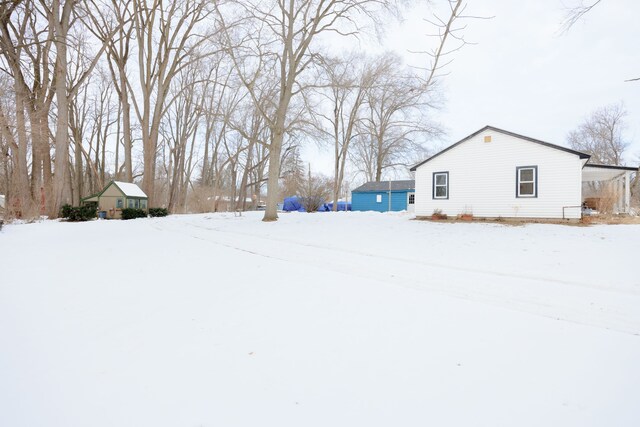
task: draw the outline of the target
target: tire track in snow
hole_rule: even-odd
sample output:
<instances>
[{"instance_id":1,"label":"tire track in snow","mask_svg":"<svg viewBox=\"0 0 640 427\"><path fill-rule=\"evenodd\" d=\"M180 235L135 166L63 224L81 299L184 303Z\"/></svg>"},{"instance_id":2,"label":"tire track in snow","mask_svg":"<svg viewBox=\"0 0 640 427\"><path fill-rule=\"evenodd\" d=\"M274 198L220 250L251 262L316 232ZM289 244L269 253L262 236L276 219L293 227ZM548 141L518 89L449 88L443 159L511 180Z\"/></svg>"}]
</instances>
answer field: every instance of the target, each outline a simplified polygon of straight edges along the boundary
<instances>
[{"instance_id":1,"label":"tire track in snow","mask_svg":"<svg viewBox=\"0 0 640 427\"><path fill-rule=\"evenodd\" d=\"M205 226L190 222L183 222L170 229L167 223L152 225L156 229L178 233L189 237L253 255L285 262L294 262L348 275L420 291L427 291L470 301L486 303L506 309L636 335L640 335L640 301L635 293L627 293L617 290L599 288L595 285L519 275L432 263L304 243ZM274 252L274 241L293 249ZM192 227L197 234L179 228L185 226ZM210 234L212 238L203 237L202 232ZM245 240L239 240L233 236L241 236ZM376 263L376 259L385 261Z\"/></svg>"},{"instance_id":2,"label":"tire track in snow","mask_svg":"<svg viewBox=\"0 0 640 427\"><path fill-rule=\"evenodd\" d=\"M381 254L368 253L359 251L352 250L342 247L318 245L309 243L269 236L263 236L237 231L225 230L218 227L206 227L189 222L184 224L192 227L215 232L242 236L256 239L260 239L271 242L276 241L289 244L348 254L384 259L397 262L405 263L412 266L419 264L427 267L431 267L476 273L515 279L557 283L563 285L568 285L583 288L589 288L601 292L610 292L625 295L633 295L640 296L640 290L609 288L604 288L598 284L589 283L581 281L574 281L546 276L538 275L519 274L511 272L503 272L472 267L460 266L417 259L402 258Z\"/></svg>"}]
</instances>

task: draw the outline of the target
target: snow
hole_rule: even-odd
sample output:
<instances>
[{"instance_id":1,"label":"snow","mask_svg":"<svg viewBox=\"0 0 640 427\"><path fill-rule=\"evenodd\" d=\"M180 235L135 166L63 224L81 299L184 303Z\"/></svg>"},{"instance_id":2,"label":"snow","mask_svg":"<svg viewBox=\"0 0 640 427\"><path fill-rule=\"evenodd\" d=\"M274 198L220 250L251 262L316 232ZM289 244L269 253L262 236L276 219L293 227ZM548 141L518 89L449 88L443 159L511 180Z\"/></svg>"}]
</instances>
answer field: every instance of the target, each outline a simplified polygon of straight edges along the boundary
<instances>
[{"instance_id":1,"label":"snow","mask_svg":"<svg viewBox=\"0 0 640 427\"><path fill-rule=\"evenodd\" d=\"M147 196L139 186L133 183L130 183L118 181L114 181L118 188L123 192L125 196L132 197L139 197L146 198Z\"/></svg>"},{"instance_id":2,"label":"snow","mask_svg":"<svg viewBox=\"0 0 640 427\"><path fill-rule=\"evenodd\" d=\"M636 266L640 225L578 227L542 224L517 227L497 224L412 222L408 214L348 213L283 213L277 223L263 223L259 211L238 217L231 214L190 215L128 221L54 222L5 226L0 233L0 344L0 426L492 426L640 426L638 388L640 377L640 281Z\"/></svg>"}]
</instances>

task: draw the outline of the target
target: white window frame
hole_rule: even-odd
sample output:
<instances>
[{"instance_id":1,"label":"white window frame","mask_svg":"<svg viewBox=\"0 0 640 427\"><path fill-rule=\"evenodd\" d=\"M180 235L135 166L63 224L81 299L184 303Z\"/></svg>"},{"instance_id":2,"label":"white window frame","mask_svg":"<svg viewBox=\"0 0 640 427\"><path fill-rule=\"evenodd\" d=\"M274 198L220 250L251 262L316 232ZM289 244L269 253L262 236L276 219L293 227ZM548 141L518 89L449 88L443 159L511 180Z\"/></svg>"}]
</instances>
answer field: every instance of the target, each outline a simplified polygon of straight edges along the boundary
<instances>
[{"instance_id":1,"label":"white window frame","mask_svg":"<svg viewBox=\"0 0 640 427\"><path fill-rule=\"evenodd\" d=\"M410 205L415 204L415 193L409 193L408 196L408 205ZM413 201L412 203L412 199L413 197Z\"/></svg>"},{"instance_id":2,"label":"white window frame","mask_svg":"<svg viewBox=\"0 0 640 427\"><path fill-rule=\"evenodd\" d=\"M538 167L534 165L535 166L520 166L516 168L516 198L538 198ZM522 194L520 188L521 184L533 184L533 194ZM521 180L521 172L524 170L531 170L533 173L533 180Z\"/></svg>"},{"instance_id":3,"label":"white window frame","mask_svg":"<svg viewBox=\"0 0 640 427\"><path fill-rule=\"evenodd\" d=\"M376 203L382 203L382 196L381 194L377 194L376 197Z\"/></svg>"},{"instance_id":4,"label":"white window frame","mask_svg":"<svg viewBox=\"0 0 640 427\"><path fill-rule=\"evenodd\" d=\"M432 199L449 199L449 171L443 171L441 172L434 172L432 180ZM436 192L437 187L444 187L446 194L443 196L437 196L437 190ZM436 184L438 176L445 176L445 184Z\"/></svg>"}]
</instances>

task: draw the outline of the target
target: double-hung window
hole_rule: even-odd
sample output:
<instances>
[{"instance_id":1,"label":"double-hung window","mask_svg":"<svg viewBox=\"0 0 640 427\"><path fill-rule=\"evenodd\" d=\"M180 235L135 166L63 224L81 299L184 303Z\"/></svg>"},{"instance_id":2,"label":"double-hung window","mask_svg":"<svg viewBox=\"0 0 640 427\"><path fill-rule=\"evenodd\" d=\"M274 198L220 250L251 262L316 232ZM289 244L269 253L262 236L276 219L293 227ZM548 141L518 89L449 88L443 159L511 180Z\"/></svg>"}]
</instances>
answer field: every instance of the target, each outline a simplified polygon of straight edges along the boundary
<instances>
[{"instance_id":1,"label":"double-hung window","mask_svg":"<svg viewBox=\"0 0 640 427\"><path fill-rule=\"evenodd\" d=\"M516 167L517 176L516 189L516 197L521 198L537 198L537 185L538 173L537 166Z\"/></svg>"},{"instance_id":2,"label":"double-hung window","mask_svg":"<svg viewBox=\"0 0 640 427\"><path fill-rule=\"evenodd\" d=\"M433 175L433 199L449 199L449 172L434 172Z\"/></svg>"}]
</instances>

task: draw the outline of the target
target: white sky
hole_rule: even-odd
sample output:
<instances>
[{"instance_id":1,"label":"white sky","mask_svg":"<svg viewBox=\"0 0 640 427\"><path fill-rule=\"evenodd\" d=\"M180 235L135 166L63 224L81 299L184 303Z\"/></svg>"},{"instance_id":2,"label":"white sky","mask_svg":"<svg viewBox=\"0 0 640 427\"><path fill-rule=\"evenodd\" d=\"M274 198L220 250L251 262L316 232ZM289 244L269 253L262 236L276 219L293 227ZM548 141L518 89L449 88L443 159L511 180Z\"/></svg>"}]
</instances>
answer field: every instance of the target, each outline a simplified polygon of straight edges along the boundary
<instances>
[{"instance_id":1,"label":"white sky","mask_svg":"<svg viewBox=\"0 0 640 427\"><path fill-rule=\"evenodd\" d=\"M623 101L628 112L626 136L632 143L626 155L627 164L637 165L640 154L640 82L623 82L627 79L640 77L640 24L640 2L636 0L603 0L566 34L560 34L560 27L568 6L575 4L578 0L545 0L527 1L500 0L469 0L468 15L495 16L492 20L470 20L465 35L466 39L477 44L467 46L455 53L454 62L447 67L448 74L442 81L446 103L437 118L448 132L440 144L445 147L488 124L511 131L565 146L566 135L594 110L605 105ZM418 64L422 59L410 54L408 50L425 50L432 41L424 35L430 30L423 18L431 15L425 3L405 14L405 22L388 27L385 46L404 55L408 63ZM331 173L331 157L325 159L312 148L305 153L313 155L318 169Z\"/></svg>"}]
</instances>

